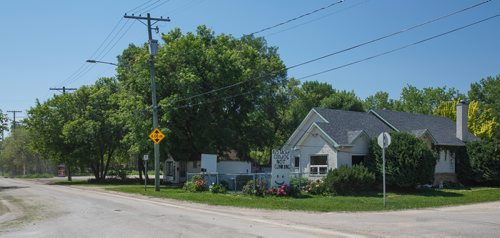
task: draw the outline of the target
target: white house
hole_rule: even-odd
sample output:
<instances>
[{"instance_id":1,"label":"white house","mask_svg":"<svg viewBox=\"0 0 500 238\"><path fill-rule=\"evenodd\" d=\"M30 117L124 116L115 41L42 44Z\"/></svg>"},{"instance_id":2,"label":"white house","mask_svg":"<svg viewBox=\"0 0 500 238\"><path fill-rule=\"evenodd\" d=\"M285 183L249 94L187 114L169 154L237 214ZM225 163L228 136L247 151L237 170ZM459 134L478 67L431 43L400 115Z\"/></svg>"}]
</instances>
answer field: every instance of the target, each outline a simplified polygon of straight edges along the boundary
<instances>
[{"instance_id":1,"label":"white house","mask_svg":"<svg viewBox=\"0 0 500 238\"><path fill-rule=\"evenodd\" d=\"M434 116L385 110L371 110L367 112L358 112L315 108L310 111L282 148L293 151L294 158L292 162L296 172L300 172L313 178L325 176L328 170L337 168L343 165L351 166L363 162L368 154L370 140L383 132L402 131L411 133L427 142L428 146L436 148L439 152L439 160L436 165L435 172L435 184L444 181L456 181L454 156L448 149L455 146L465 146L464 142L470 140L478 140L467 129L467 112L468 104L460 103L457 107L457 123L445 117Z\"/></svg>"}]
</instances>

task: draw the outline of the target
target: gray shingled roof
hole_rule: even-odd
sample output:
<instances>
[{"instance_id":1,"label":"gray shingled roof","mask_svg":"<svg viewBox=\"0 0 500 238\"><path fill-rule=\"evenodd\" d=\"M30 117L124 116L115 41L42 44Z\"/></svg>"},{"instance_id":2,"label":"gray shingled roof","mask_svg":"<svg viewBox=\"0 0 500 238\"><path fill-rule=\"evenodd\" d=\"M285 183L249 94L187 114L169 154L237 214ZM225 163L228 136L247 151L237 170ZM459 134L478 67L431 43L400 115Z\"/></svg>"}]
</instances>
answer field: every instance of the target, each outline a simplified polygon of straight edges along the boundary
<instances>
[{"instance_id":1,"label":"gray shingled roof","mask_svg":"<svg viewBox=\"0 0 500 238\"><path fill-rule=\"evenodd\" d=\"M339 110L328 109L314 108L320 115L326 119L329 123L317 122L316 124L335 141L339 144L343 145L352 143L353 135L358 134L362 131L366 132L372 138L377 136L382 132L388 132L393 130L371 113Z\"/></svg>"},{"instance_id":2,"label":"gray shingled roof","mask_svg":"<svg viewBox=\"0 0 500 238\"><path fill-rule=\"evenodd\" d=\"M465 144L456 137L456 126L455 122L445 117L426 115L402 112L398 112L386 110L372 110L385 120L400 131L411 132L422 131L427 129L436 141L436 145L445 145L462 146ZM469 133L470 138L476 138L471 134Z\"/></svg>"}]
</instances>

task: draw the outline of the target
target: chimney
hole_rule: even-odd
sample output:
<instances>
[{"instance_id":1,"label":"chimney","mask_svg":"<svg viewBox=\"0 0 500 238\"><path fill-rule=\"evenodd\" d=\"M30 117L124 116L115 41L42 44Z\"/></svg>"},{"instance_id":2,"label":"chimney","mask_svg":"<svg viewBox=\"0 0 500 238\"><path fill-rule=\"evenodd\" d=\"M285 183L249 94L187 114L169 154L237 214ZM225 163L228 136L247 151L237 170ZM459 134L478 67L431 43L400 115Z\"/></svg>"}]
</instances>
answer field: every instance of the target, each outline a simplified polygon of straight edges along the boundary
<instances>
[{"instance_id":1,"label":"chimney","mask_svg":"<svg viewBox=\"0 0 500 238\"><path fill-rule=\"evenodd\" d=\"M463 141L467 141L468 139L468 102L462 100L457 104L456 113L456 137L461 140Z\"/></svg>"}]
</instances>

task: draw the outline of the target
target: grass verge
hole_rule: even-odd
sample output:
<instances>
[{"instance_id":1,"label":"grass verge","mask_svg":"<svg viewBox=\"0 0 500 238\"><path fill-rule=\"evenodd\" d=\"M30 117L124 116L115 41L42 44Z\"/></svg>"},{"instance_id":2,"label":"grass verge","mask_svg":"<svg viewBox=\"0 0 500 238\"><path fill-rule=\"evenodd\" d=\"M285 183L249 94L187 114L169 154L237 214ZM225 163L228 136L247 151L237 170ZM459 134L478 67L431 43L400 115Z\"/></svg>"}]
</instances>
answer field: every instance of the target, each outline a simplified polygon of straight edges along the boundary
<instances>
[{"instance_id":1,"label":"grass verge","mask_svg":"<svg viewBox=\"0 0 500 238\"><path fill-rule=\"evenodd\" d=\"M371 193L363 195L349 196L321 196L307 195L301 198L283 197L258 197L232 193L226 194L213 194L208 192L198 193L187 192L179 188L169 187L162 187L160 192L156 192L151 187L145 192L143 186L135 185L124 185L120 186L108 186L104 189L115 191L136 194L140 194L153 197L174 199L206 204L215 205L268 209L296 210L325 212L338 211L371 211L413 209L433 207L459 205L495 201L500 201L500 188L474 188L467 190L457 190L447 189L422 191L413 193L388 193L387 202L387 208L383 208L382 197L381 193Z\"/></svg>"}]
</instances>

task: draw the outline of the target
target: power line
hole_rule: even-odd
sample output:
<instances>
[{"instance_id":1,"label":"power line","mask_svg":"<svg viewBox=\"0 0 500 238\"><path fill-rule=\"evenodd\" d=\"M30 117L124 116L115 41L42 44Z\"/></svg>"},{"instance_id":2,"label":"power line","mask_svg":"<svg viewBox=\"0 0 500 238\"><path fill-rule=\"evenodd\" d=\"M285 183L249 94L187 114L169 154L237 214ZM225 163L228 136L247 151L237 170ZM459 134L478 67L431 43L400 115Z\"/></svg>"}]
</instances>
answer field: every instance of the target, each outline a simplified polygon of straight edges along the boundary
<instances>
[{"instance_id":1,"label":"power line","mask_svg":"<svg viewBox=\"0 0 500 238\"><path fill-rule=\"evenodd\" d=\"M158 8L166 3L167 3L171 0L166 0L161 3L146 10L141 14L143 14L147 12L149 12L153 10Z\"/></svg>"},{"instance_id":2,"label":"power line","mask_svg":"<svg viewBox=\"0 0 500 238\"><path fill-rule=\"evenodd\" d=\"M144 11L145 10L156 4L160 2L162 0L157 0L147 6L141 8L136 11L136 13L141 13L141 15Z\"/></svg>"},{"instance_id":3,"label":"power line","mask_svg":"<svg viewBox=\"0 0 500 238\"><path fill-rule=\"evenodd\" d=\"M460 10L450 13L428 21L397 31L383 36L372 40L361 43L357 45L346 48L320 57L313 59L288 67L290 69L311 63L341 53L358 48L362 46L376 42L390 37L395 36L414 29L424 26L460 13L474 8L482 5L491 1L492 0L487 0L482 2Z\"/></svg>"},{"instance_id":4,"label":"power line","mask_svg":"<svg viewBox=\"0 0 500 238\"><path fill-rule=\"evenodd\" d=\"M285 70L289 70L298 67L332 56L341 53L346 52L365 45L369 44L409 31L423 26L446 18L457 14L474 8L482 5L491 1L492 0L487 0L480 3L465 8L430 20L398 31L357 45L343 49L339 51L335 52L313 59L294 65L285 68ZM178 102L187 100L202 96L234 87L242 84L247 82L251 80L257 80L271 75L265 75L241 81L237 83L225 86L221 88L214 89L206 92L194 95L176 100L173 102ZM345 65L341 67L345 67L349 65Z\"/></svg>"},{"instance_id":5,"label":"power line","mask_svg":"<svg viewBox=\"0 0 500 238\"><path fill-rule=\"evenodd\" d=\"M340 0L340 1L335 2L328 5L324 7L322 7L312 11L293 18L277 24L269 27L264 28L260 30L251 33L248 35L253 35L269 30L286 24L297 20L310 15L326 9L341 3L345 1L344 0Z\"/></svg>"},{"instance_id":6,"label":"power line","mask_svg":"<svg viewBox=\"0 0 500 238\"><path fill-rule=\"evenodd\" d=\"M496 14L498 15L491 16L475 22L451 30L416 42L388 51L372 56L359 60L346 64L333 68L316 73L299 78L297 79L299 80L311 77L342 68L375 58L388 54L419 44L441 37L452 33L481 23L492 19L496 17L500 16L500 14ZM203 93L199 94L183 99L174 101L175 102L192 99L192 98L205 95L211 93L223 90L232 87L242 84L251 80L252 79L247 80L243 81L230 85ZM200 104L187 104L178 108L186 107L190 105L194 106ZM241 95L239 94L238 94L227 97L235 97ZM253 78L254 80L258 78Z\"/></svg>"},{"instance_id":7,"label":"power line","mask_svg":"<svg viewBox=\"0 0 500 238\"><path fill-rule=\"evenodd\" d=\"M293 26L289 27L279 31L273 32L265 35L263 36L267 38L267 37L275 35L291 30L310 23L321 20L323 19L347 10L349 10L356 7L366 3L370 1L371 0L364 0L366 1L359 2L352 5L324 15L310 20Z\"/></svg>"},{"instance_id":8,"label":"power line","mask_svg":"<svg viewBox=\"0 0 500 238\"><path fill-rule=\"evenodd\" d=\"M381 53L365 58L346 64L336 67L332 68L312 74L299 78L297 79L299 80L315 76L322 74L342 68L359 63L369 60L398 51L403 49L435 39L452 33L472 26L490 20L499 16L500 16L500 14L496 14L498 15L491 16L483 19L466 25L461 27L456 28L451 30L419 41L406 45Z\"/></svg>"},{"instance_id":9,"label":"power line","mask_svg":"<svg viewBox=\"0 0 500 238\"><path fill-rule=\"evenodd\" d=\"M127 13L133 13L131 12L133 11L153 1L154 0L149 0L139 5L128 11L125 12ZM132 12L134 13L136 13L136 12Z\"/></svg>"},{"instance_id":10,"label":"power line","mask_svg":"<svg viewBox=\"0 0 500 238\"><path fill-rule=\"evenodd\" d=\"M118 37L125 26L127 25L128 19L125 22L120 28L120 30L116 31L123 22L123 18L120 17L119 21L115 24L111 31L101 43L94 53L88 58L92 59L99 55L100 59L105 57L117 43L111 43ZM86 63L82 63L82 65L59 84L66 84L72 81L75 81L90 71L95 65L90 65ZM148 8L152 6L162 0L158 0L152 4L148 4L154 0L149 0L139 5L128 11L131 12L137 9L145 9L144 6L147 5L146 8ZM125 31L127 33L131 26ZM108 48L111 44L112 48ZM124 33L120 38L123 38ZM103 56L103 52L106 52ZM112 39L110 37L113 35Z\"/></svg>"}]
</instances>

